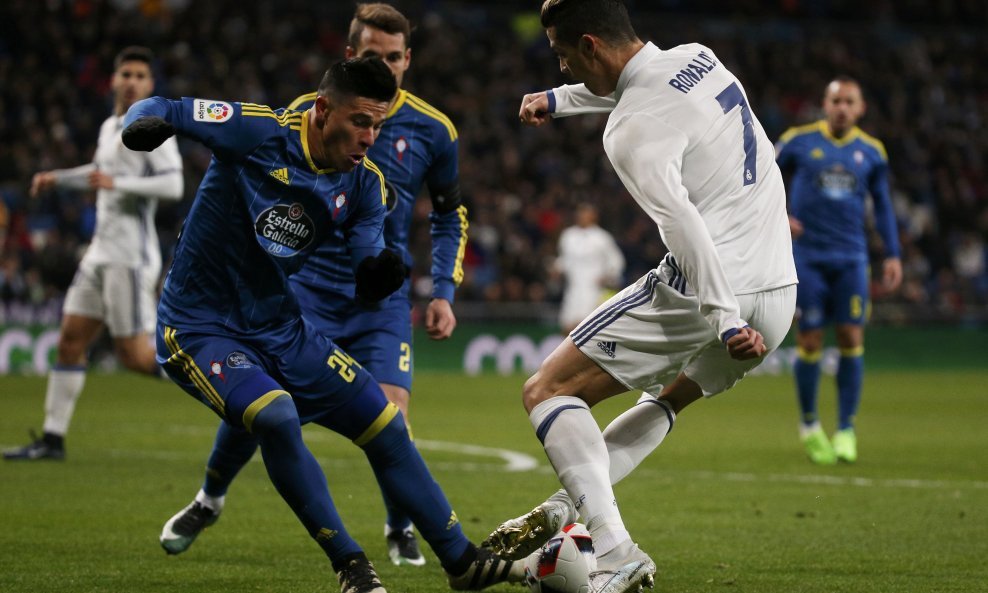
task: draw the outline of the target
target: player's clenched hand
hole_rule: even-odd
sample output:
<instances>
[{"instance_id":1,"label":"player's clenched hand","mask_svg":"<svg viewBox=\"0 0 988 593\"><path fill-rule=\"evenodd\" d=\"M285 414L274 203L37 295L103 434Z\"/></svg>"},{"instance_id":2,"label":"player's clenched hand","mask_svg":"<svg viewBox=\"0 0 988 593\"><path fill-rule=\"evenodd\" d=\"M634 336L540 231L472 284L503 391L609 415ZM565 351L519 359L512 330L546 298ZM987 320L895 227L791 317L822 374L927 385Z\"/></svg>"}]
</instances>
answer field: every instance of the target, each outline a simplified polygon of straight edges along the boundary
<instances>
[{"instance_id":1,"label":"player's clenched hand","mask_svg":"<svg viewBox=\"0 0 988 593\"><path fill-rule=\"evenodd\" d=\"M519 118L522 123L536 127L542 125L549 117L548 111L549 107L548 96L547 92L544 91L539 93L524 95L519 112Z\"/></svg>"},{"instance_id":2,"label":"player's clenched hand","mask_svg":"<svg viewBox=\"0 0 988 593\"><path fill-rule=\"evenodd\" d=\"M129 150L140 151L152 151L176 133L174 126L160 117L154 116L145 116L135 121L122 131L122 142Z\"/></svg>"},{"instance_id":3,"label":"player's clenched hand","mask_svg":"<svg viewBox=\"0 0 988 593\"><path fill-rule=\"evenodd\" d=\"M757 358L762 356L767 352L767 348L764 344L763 337L758 331L750 327L739 328L732 336L733 329L725 334L726 339L725 344L730 356L736 360L747 360Z\"/></svg>"},{"instance_id":4,"label":"player's clenched hand","mask_svg":"<svg viewBox=\"0 0 988 593\"><path fill-rule=\"evenodd\" d=\"M42 192L51 189L55 184L56 178L54 173L49 171L37 172L33 177L29 193L30 197L37 197Z\"/></svg>"},{"instance_id":5,"label":"player's clenched hand","mask_svg":"<svg viewBox=\"0 0 988 593\"><path fill-rule=\"evenodd\" d=\"M898 258L886 258L883 263L883 284L885 289L889 291L894 291L900 286L903 276L901 260Z\"/></svg>"},{"instance_id":6,"label":"player's clenched hand","mask_svg":"<svg viewBox=\"0 0 988 593\"><path fill-rule=\"evenodd\" d=\"M377 302L388 296L401 287L408 274L408 268L397 253L389 249L383 249L378 255L365 257L359 264L355 274L356 293L358 298L366 302Z\"/></svg>"},{"instance_id":7,"label":"player's clenched hand","mask_svg":"<svg viewBox=\"0 0 988 593\"><path fill-rule=\"evenodd\" d=\"M425 314L425 328L430 338L434 340L443 340L449 338L456 326L457 322L452 310L451 305L446 299L439 298L435 298L430 301Z\"/></svg>"},{"instance_id":8,"label":"player's clenched hand","mask_svg":"<svg viewBox=\"0 0 988 593\"><path fill-rule=\"evenodd\" d=\"M792 216L788 217L789 222L789 226L792 238L797 239L803 234L804 230L802 223L797 219Z\"/></svg>"},{"instance_id":9,"label":"player's clenched hand","mask_svg":"<svg viewBox=\"0 0 988 593\"><path fill-rule=\"evenodd\" d=\"M113 189L115 185L113 177L101 171L97 170L90 173L88 180L91 188L96 190L101 189Z\"/></svg>"}]
</instances>

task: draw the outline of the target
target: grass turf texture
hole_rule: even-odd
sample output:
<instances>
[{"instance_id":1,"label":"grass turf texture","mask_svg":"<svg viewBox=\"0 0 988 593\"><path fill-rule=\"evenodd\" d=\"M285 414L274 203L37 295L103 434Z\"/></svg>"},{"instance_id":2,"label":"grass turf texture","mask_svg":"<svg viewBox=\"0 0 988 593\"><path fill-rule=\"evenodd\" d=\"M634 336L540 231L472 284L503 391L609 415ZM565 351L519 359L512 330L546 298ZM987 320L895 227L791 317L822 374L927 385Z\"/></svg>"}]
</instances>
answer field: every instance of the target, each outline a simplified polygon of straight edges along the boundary
<instances>
[{"instance_id":1,"label":"grass turf texture","mask_svg":"<svg viewBox=\"0 0 988 593\"><path fill-rule=\"evenodd\" d=\"M805 460L796 435L796 406L790 378L753 377L715 400L697 404L682 415L668 441L616 490L629 531L658 564L657 592L983 592L988 582L988 488L987 373L904 371L868 374L858 425L860 461L854 466L815 467ZM233 486L223 516L183 556L167 557L156 542L162 523L191 499L199 485L217 420L204 407L169 384L128 375L90 375L67 441L67 462L0 462L0 592L298 592L339 591L329 564L272 487L260 462L250 463ZM499 521L522 513L553 491L557 483L519 403L522 379L422 373L417 378L411 418L425 458L456 509L468 536L479 542ZM352 534L362 543L391 592L423 593L449 590L433 554L425 568L394 568L386 561L382 508L376 484L359 449L319 427L306 429L306 438L328 476L332 494ZM44 378L0 377L0 445L24 444L26 428L41 426ZM533 456L538 469L508 473L501 458L427 446L434 441L508 449ZM595 413L603 424L635 400L630 394L605 403ZM833 380L825 378L821 399L825 427L833 430ZM522 591L505 585L494 590Z\"/></svg>"}]
</instances>

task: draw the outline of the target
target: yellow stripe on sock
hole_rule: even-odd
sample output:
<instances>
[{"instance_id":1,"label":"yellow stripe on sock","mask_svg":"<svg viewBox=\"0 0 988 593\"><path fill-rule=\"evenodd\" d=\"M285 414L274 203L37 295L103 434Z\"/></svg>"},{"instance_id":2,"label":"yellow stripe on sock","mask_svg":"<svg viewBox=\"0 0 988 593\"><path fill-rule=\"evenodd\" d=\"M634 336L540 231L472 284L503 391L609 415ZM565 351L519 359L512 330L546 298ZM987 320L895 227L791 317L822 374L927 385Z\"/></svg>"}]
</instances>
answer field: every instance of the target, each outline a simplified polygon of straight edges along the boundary
<instances>
[{"instance_id":1,"label":"yellow stripe on sock","mask_svg":"<svg viewBox=\"0 0 988 593\"><path fill-rule=\"evenodd\" d=\"M368 443L380 433L384 428L400 411L395 404L389 402L385 408L363 433L359 437L352 442L358 446L362 446Z\"/></svg>"},{"instance_id":2,"label":"yellow stripe on sock","mask_svg":"<svg viewBox=\"0 0 988 593\"><path fill-rule=\"evenodd\" d=\"M246 409L242 417L245 428L252 433L252 424L257 415L268 405L281 396L290 396L285 390L273 390L266 393L251 403Z\"/></svg>"},{"instance_id":3,"label":"yellow stripe on sock","mask_svg":"<svg viewBox=\"0 0 988 593\"><path fill-rule=\"evenodd\" d=\"M863 356L864 350L863 345L857 347L839 350L841 357L858 357Z\"/></svg>"},{"instance_id":4,"label":"yellow stripe on sock","mask_svg":"<svg viewBox=\"0 0 988 593\"><path fill-rule=\"evenodd\" d=\"M797 354L797 358L802 361L809 363L815 363L819 362L822 358L823 354L822 350L815 352L810 352L802 348L797 346L796 350Z\"/></svg>"}]
</instances>

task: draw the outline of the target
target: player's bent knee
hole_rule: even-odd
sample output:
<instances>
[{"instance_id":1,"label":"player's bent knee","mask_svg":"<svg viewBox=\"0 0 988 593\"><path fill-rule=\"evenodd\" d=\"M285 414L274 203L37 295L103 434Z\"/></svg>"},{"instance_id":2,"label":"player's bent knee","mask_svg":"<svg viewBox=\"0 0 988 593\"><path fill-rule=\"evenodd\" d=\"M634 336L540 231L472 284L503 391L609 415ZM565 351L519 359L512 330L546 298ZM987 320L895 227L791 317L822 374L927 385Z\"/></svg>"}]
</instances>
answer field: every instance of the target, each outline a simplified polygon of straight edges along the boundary
<instances>
[{"instance_id":1,"label":"player's bent knee","mask_svg":"<svg viewBox=\"0 0 988 593\"><path fill-rule=\"evenodd\" d=\"M297 410L289 394L283 391L272 391L262 396L249 405L243 414L244 427L253 434L262 437L278 431L284 431L286 428L300 432L301 426Z\"/></svg>"},{"instance_id":2,"label":"player's bent knee","mask_svg":"<svg viewBox=\"0 0 988 593\"><path fill-rule=\"evenodd\" d=\"M552 397L554 393L549 384L544 373L539 371L527 380L524 385L522 394L523 404L527 412L529 412L540 403Z\"/></svg>"}]
</instances>

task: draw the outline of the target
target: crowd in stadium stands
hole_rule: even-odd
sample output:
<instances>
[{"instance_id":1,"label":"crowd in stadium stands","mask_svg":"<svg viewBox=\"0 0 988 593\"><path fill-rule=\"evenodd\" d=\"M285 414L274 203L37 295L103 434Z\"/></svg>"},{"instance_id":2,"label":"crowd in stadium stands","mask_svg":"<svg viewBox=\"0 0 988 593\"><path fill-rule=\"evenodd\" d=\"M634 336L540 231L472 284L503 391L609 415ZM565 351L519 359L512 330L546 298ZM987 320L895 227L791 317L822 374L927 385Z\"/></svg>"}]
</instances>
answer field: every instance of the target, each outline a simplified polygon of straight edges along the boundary
<instances>
[{"instance_id":1,"label":"crowd in stadium stands","mask_svg":"<svg viewBox=\"0 0 988 593\"><path fill-rule=\"evenodd\" d=\"M903 249L905 283L897 295L883 295L877 283L872 294L890 310L922 310L954 319L985 312L988 301L988 133L988 35L988 10L982 2L812 2L781 0L768 11L758 2L737 2L727 15L712 1L661 0L657 2L629 2L640 33L663 48L686 42L704 42L742 79L757 116L773 139L789 126L818 119L821 90L833 76L842 72L861 80L870 107L861 127L884 142L890 155L892 187ZM95 226L94 195L54 191L32 201L26 193L35 171L79 165L91 159L100 123L109 113L108 78L116 51L134 42L152 47L158 54L156 94L238 100L281 106L314 87L323 69L343 51L351 4L286 1L277 3L191 2L184 0L6 0L0 8L0 297L6 316L18 304L32 304L47 312L72 278L77 260ZM414 66L405 86L447 113L458 127L461 145L461 182L470 206L470 240L458 302L558 301L561 290L547 273L559 236L579 201L597 203L602 226L615 234L627 260L626 280L631 281L656 265L664 252L653 224L640 212L613 173L600 145L603 118L585 117L554 121L548 128L521 128L516 117L521 94L564 83L530 2L394 2L418 23L412 41ZM166 260L210 155L199 145L184 143L187 198L177 206L162 206L158 219ZM418 283L428 282L428 200L424 198L416 238Z\"/></svg>"}]
</instances>

